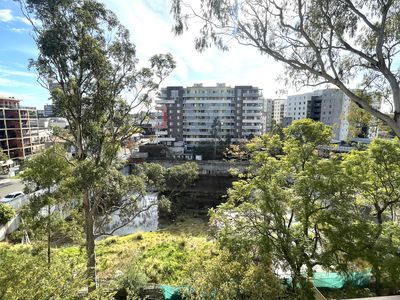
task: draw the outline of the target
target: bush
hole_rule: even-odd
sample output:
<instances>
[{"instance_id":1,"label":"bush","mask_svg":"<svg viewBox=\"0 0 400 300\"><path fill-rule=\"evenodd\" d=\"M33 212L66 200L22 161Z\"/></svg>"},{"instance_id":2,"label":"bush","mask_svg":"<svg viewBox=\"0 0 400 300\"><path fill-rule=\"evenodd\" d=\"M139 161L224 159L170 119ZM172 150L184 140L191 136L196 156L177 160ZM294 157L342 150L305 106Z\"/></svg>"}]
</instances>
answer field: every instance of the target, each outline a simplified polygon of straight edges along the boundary
<instances>
[{"instance_id":1,"label":"bush","mask_svg":"<svg viewBox=\"0 0 400 300\"><path fill-rule=\"evenodd\" d=\"M4 225L8 222L15 216L15 212L13 208L9 205L8 204L0 203L0 225Z\"/></svg>"},{"instance_id":2,"label":"bush","mask_svg":"<svg viewBox=\"0 0 400 300\"><path fill-rule=\"evenodd\" d=\"M85 286L86 282L84 265L80 264L78 259L72 257L55 255L53 256L51 266L48 265L46 252L41 251L25 245L12 246L5 244L0 246L0 299L32 300L35 299L61 299L72 300L77 299L81 291Z\"/></svg>"},{"instance_id":3,"label":"bush","mask_svg":"<svg viewBox=\"0 0 400 300\"><path fill-rule=\"evenodd\" d=\"M140 267L135 263L131 263L128 267L123 275L117 278L118 291L116 295L115 294L115 299L138 299L140 288L144 287L149 280Z\"/></svg>"}]
</instances>

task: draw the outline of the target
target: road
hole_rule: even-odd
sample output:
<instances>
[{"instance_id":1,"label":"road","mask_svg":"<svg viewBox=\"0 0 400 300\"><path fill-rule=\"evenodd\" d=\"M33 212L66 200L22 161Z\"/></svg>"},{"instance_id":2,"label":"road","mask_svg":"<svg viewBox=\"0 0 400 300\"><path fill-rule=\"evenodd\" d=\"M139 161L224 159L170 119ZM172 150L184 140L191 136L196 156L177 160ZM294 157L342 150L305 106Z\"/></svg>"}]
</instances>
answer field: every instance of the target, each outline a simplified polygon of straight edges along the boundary
<instances>
[{"instance_id":1,"label":"road","mask_svg":"<svg viewBox=\"0 0 400 300\"><path fill-rule=\"evenodd\" d=\"M20 180L16 179L3 179L5 180L0 180L0 199L4 197L10 193L18 191L23 191L24 189L24 185Z\"/></svg>"}]
</instances>

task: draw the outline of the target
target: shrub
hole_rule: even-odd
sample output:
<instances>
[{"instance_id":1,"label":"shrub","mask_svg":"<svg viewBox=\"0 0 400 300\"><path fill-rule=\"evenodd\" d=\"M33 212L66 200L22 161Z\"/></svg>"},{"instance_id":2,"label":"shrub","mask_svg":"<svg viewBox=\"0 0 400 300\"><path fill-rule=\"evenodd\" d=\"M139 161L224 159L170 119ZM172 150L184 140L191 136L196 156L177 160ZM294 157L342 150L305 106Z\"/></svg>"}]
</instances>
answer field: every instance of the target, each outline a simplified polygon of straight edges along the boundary
<instances>
[{"instance_id":1,"label":"shrub","mask_svg":"<svg viewBox=\"0 0 400 300\"><path fill-rule=\"evenodd\" d=\"M144 287L148 281L148 277L144 274L143 270L135 263L131 263L128 267L123 274L117 279L118 291L116 295L115 294L115 299L138 299L140 288Z\"/></svg>"},{"instance_id":2,"label":"shrub","mask_svg":"<svg viewBox=\"0 0 400 300\"><path fill-rule=\"evenodd\" d=\"M14 209L9 205L8 204L0 203L0 225L4 225L8 222L14 217L15 213Z\"/></svg>"}]
</instances>

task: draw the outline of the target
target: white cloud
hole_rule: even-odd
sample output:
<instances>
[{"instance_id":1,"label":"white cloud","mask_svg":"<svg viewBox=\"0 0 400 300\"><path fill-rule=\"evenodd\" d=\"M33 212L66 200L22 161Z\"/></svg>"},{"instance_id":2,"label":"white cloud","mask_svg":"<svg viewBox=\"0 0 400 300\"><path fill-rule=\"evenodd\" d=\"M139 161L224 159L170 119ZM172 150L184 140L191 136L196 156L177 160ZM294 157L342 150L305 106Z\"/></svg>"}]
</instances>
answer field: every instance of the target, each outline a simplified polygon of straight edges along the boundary
<instances>
[{"instance_id":1,"label":"white cloud","mask_svg":"<svg viewBox=\"0 0 400 300\"><path fill-rule=\"evenodd\" d=\"M11 70L4 66L0 65L0 73L4 78L4 75L9 76L16 76L27 77L31 77L35 78L38 76L33 72L23 71ZM27 66L22 66L25 67Z\"/></svg>"},{"instance_id":2,"label":"white cloud","mask_svg":"<svg viewBox=\"0 0 400 300\"><path fill-rule=\"evenodd\" d=\"M12 14L12 11L9 9L0 9L0 21L3 22L9 22L13 20L14 18Z\"/></svg>"},{"instance_id":3,"label":"white cloud","mask_svg":"<svg viewBox=\"0 0 400 300\"><path fill-rule=\"evenodd\" d=\"M29 29L25 28L16 28L14 27L10 29L12 31L16 33L24 33L29 31Z\"/></svg>"},{"instance_id":4,"label":"white cloud","mask_svg":"<svg viewBox=\"0 0 400 300\"><path fill-rule=\"evenodd\" d=\"M262 88L265 97L277 97L277 91L283 88L282 83L276 81L277 76L283 72L283 65L266 56L260 54L255 48L239 45L234 41L230 42L231 50L223 52L215 48L206 49L202 54L194 49L194 37L198 34L199 24L192 23L190 29L181 36L175 36L172 30L173 20L169 13L169 0L158 0L150 4L146 0L128 1L118 1L104 0L107 6L116 13L121 22L130 30L132 41L136 44L138 57L143 65L152 54L171 52L177 62L177 67L163 85L179 85L188 86L194 83L203 83L207 85L214 85L218 82L224 82L228 85L253 85Z\"/></svg>"},{"instance_id":5,"label":"white cloud","mask_svg":"<svg viewBox=\"0 0 400 300\"><path fill-rule=\"evenodd\" d=\"M23 17L17 17L15 18L22 22L26 24L27 25L31 25L31 23L27 18Z\"/></svg>"},{"instance_id":6,"label":"white cloud","mask_svg":"<svg viewBox=\"0 0 400 300\"><path fill-rule=\"evenodd\" d=\"M0 86L10 88L10 87L13 88L27 87L34 88L38 86L36 85L21 81L5 78L0 78Z\"/></svg>"}]
</instances>

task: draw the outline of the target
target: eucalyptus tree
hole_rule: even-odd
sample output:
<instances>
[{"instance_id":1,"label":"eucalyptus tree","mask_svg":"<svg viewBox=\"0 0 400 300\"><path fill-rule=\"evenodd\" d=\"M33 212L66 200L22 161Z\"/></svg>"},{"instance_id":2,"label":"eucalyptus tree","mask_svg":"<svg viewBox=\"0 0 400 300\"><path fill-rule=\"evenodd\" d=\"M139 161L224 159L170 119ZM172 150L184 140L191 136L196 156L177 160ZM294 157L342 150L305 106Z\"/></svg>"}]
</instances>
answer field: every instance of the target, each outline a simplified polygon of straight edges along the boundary
<instances>
[{"instance_id":1,"label":"eucalyptus tree","mask_svg":"<svg viewBox=\"0 0 400 300\"><path fill-rule=\"evenodd\" d=\"M25 184L25 190L26 194L30 194L30 200L25 210L23 210L24 223L23 227L28 227L40 236L41 230L45 232L47 243L47 261L50 266L51 260L51 243L53 239L53 232L55 228L55 224L63 221L64 216L59 214L60 209L55 209L56 207L61 208L69 205L69 195L63 192L60 185L65 179L72 175L72 165L67 161L65 151L59 146L55 146L28 159L24 165L24 169L21 175L22 180Z\"/></svg>"},{"instance_id":2,"label":"eucalyptus tree","mask_svg":"<svg viewBox=\"0 0 400 300\"><path fill-rule=\"evenodd\" d=\"M153 97L163 79L170 74L176 63L170 54L151 56L149 67L139 68L135 47L130 40L128 30L118 21L117 17L102 4L93 0L70 0L46 1L20 0L21 8L33 27L33 35L39 51L37 59L31 61L31 66L37 70L39 80L45 88L49 89L52 98L61 116L68 120L68 129L64 132L58 132L60 138L70 145L75 152L73 178L70 182L78 199L82 199L83 214L87 256L87 275L90 281L89 291L96 289L96 269L95 240L98 235L106 233L101 230L97 234L95 230L98 217L108 214L117 213L126 224L138 209L137 202L139 195L143 193L145 185L139 176L124 177L118 170L118 154L121 147L133 134L139 131L137 126L147 114L135 114L143 117L139 120L132 117L132 113L149 109ZM132 196L126 196L129 190Z\"/></svg>"},{"instance_id":3,"label":"eucalyptus tree","mask_svg":"<svg viewBox=\"0 0 400 300\"><path fill-rule=\"evenodd\" d=\"M400 137L400 72L397 58L400 48L400 1L396 0L201 0L199 8L190 6L183 0L171 0L175 21L174 31L179 34L185 30L192 17L201 20L202 24L199 35L195 40L196 49L201 50L214 44L224 50L229 49L229 42L234 38L241 44L252 47L284 64L286 68L287 81L296 85L313 85L328 84L336 86L360 107L385 123ZM391 115L372 105L354 91L351 83L356 81L364 92L379 90L387 101L391 96L392 112Z\"/></svg>"}]
</instances>

